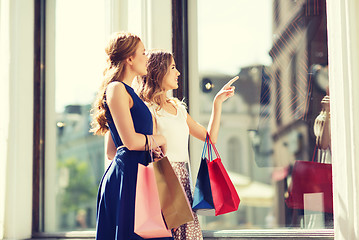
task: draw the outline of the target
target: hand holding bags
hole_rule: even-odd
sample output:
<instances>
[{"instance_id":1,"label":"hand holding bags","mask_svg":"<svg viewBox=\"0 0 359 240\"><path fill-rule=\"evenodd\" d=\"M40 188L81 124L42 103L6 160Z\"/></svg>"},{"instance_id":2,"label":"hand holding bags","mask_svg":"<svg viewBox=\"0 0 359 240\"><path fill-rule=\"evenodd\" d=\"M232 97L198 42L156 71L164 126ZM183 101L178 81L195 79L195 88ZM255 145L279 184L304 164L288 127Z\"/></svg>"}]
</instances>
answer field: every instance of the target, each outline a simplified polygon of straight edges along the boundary
<instances>
[{"instance_id":1,"label":"hand holding bags","mask_svg":"<svg viewBox=\"0 0 359 240\"><path fill-rule=\"evenodd\" d=\"M138 171L136 188L135 209L135 217L134 232L143 238L172 237L171 231L167 229L167 228L162 217L160 202L158 193L157 186L153 164L151 161L147 167L141 164L138 164ZM148 140L146 135L146 149L148 149Z\"/></svg>"},{"instance_id":2,"label":"hand holding bags","mask_svg":"<svg viewBox=\"0 0 359 240\"><path fill-rule=\"evenodd\" d=\"M138 175L136 188L135 217L135 233L144 238L149 238L168 237L172 236L169 229L178 227L183 224L194 220L191 208L188 200L183 188L178 179L167 158L162 155L162 158L154 163L151 155L151 161L148 166L138 165ZM146 138L146 149L148 148L147 141L147 135ZM155 141L153 137L151 141Z\"/></svg>"},{"instance_id":3,"label":"hand holding bags","mask_svg":"<svg viewBox=\"0 0 359 240\"><path fill-rule=\"evenodd\" d=\"M197 179L194 196L193 205L193 209L197 210L202 209L208 209L214 205L215 214L216 216L234 211L237 211L240 201L239 197L232 182L229 177L227 172L224 167L221 161L219 154L214 145L211 141L209 135L207 134L206 140L203 151L201 163ZM216 159L212 160L212 146L216 155ZM207 148L208 154L208 161L205 157L205 152Z\"/></svg>"}]
</instances>

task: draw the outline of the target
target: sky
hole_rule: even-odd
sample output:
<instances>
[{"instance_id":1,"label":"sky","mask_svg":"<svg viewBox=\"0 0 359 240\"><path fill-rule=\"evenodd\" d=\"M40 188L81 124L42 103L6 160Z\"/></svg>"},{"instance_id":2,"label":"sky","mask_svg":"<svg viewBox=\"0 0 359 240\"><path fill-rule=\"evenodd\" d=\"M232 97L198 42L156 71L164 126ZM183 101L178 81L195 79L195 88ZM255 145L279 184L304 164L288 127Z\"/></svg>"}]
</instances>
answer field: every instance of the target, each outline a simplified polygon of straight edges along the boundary
<instances>
[{"instance_id":1,"label":"sky","mask_svg":"<svg viewBox=\"0 0 359 240\"><path fill-rule=\"evenodd\" d=\"M210 71L219 72L231 75L237 74L240 68L256 64L270 64L271 60L268 53L272 42L272 1L266 0L198 0L198 41L199 55L198 59L200 72Z\"/></svg>"},{"instance_id":2,"label":"sky","mask_svg":"<svg viewBox=\"0 0 359 240\"><path fill-rule=\"evenodd\" d=\"M214 72L234 75L238 73L241 67L257 64L270 64L271 59L268 54L271 44L272 28L272 0L198 0L198 59L200 72ZM95 0L62 0L56 2L56 48L55 52L56 104L56 111L61 112L66 104L85 104L92 103L95 94L100 85L102 73L104 66L104 48L107 37L105 33L105 11L103 1Z\"/></svg>"},{"instance_id":3,"label":"sky","mask_svg":"<svg viewBox=\"0 0 359 240\"><path fill-rule=\"evenodd\" d=\"M64 106L70 104L87 104L92 102L96 91L100 86L102 74L104 67L104 49L106 37L105 32L105 20L104 13L105 13L103 1L93 0L62 0L56 2L56 40L55 65L56 71L55 75L56 81L56 112L62 111Z\"/></svg>"}]
</instances>

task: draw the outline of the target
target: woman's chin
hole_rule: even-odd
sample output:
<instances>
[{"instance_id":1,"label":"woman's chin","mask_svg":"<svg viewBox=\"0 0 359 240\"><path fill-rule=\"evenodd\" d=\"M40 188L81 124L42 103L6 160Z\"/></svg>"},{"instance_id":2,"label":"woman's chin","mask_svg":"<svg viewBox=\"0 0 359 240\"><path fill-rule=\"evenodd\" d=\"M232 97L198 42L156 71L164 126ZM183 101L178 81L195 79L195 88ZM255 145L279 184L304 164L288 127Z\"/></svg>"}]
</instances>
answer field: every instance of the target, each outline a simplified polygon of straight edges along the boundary
<instances>
[{"instance_id":1,"label":"woman's chin","mask_svg":"<svg viewBox=\"0 0 359 240\"><path fill-rule=\"evenodd\" d=\"M167 89L165 91L175 90L178 89L179 85L178 87L178 84L171 86L167 86L169 87L164 89Z\"/></svg>"}]
</instances>

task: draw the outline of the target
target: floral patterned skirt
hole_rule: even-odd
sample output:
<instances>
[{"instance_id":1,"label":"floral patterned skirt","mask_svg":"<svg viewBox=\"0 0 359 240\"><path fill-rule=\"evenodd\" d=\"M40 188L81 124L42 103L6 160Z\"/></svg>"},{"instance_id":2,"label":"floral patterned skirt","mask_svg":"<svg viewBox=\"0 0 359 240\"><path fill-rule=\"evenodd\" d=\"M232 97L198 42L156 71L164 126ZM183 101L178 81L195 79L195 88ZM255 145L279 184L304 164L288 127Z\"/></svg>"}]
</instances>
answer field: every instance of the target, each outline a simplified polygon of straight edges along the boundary
<instances>
[{"instance_id":1,"label":"floral patterned skirt","mask_svg":"<svg viewBox=\"0 0 359 240\"><path fill-rule=\"evenodd\" d=\"M199 223L198 218L195 212L193 212L194 220L195 221L189 222L187 223L182 225L174 231L173 232L173 238L176 240L184 240L188 239L193 240L203 240L202 231L201 231ZM190 184L189 175L187 168L187 163L183 162L171 162L172 168L173 168L185 191L191 205L193 201Z\"/></svg>"}]
</instances>

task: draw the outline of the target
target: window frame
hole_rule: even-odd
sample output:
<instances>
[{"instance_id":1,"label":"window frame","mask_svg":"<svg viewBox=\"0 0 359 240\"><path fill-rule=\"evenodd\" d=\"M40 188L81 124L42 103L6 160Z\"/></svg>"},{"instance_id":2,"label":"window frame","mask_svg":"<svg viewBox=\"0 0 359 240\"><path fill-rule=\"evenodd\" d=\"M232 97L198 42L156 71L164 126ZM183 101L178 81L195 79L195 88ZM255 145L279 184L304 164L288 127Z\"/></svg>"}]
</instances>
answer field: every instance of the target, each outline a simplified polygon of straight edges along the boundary
<instances>
[{"instance_id":1,"label":"window frame","mask_svg":"<svg viewBox=\"0 0 359 240\"><path fill-rule=\"evenodd\" d=\"M34 75L34 120L33 124L34 132L33 139L34 137L33 146L33 177L32 222L32 235L40 232L44 224L44 218L41 209L43 209L44 197L43 191L44 187L44 165L45 139L45 68L46 70L45 61L45 8L46 10L45 0L34 0Z\"/></svg>"},{"instance_id":2,"label":"window frame","mask_svg":"<svg viewBox=\"0 0 359 240\"><path fill-rule=\"evenodd\" d=\"M45 140L45 86L46 82L45 75L45 50L46 45L45 40L46 34L45 30L46 16L46 0L34 0L35 25L34 34L34 100L34 126L33 161L33 172L32 237L39 239L58 239L56 238L69 239L77 238L86 239L92 239L95 235L94 231L82 231L59 233L48 233L42 232L44 224L43 210L44 208L44 173L45 161L44 154L46 141ZM189 29L188 20L192 18L195 11L189 11L189 7L196 1L180 0L172 0L172 43L174 55L176 56L178 69L181 71L183 80L178 90L173 95L181 99L184 98L188 101L190 96L188 78L190 74L190 69L189 64L190 58L188 49L191 48L188 33ZM221 238L238 239L286 239L290 238L297 239L309 239L307 237L325 239L334 239L334 229L309 230L293 229L277 229L273 230L221 230L215 231L203 230L204 239L217 239ZM189 106L191 102L187 102Z\"/></svg>"},{"instance_id":3,"label":"window frame","mask_svg":"<svg viewBox=\"0 0 359 240\"><path fill-rule=\"evenodd\" d=\"M188 0L172 0L172 51L176 60L176 64L179 71L181 72L182 80L179 85L178 89L173 90L173 95L181 100L184 98L187 102L189 108L189 96L188 77L189 75L188 70L189 68L188 59L189 58L188 53Z\"/></svg>"}]
</instances>

